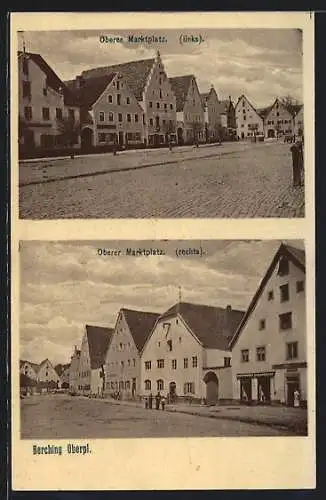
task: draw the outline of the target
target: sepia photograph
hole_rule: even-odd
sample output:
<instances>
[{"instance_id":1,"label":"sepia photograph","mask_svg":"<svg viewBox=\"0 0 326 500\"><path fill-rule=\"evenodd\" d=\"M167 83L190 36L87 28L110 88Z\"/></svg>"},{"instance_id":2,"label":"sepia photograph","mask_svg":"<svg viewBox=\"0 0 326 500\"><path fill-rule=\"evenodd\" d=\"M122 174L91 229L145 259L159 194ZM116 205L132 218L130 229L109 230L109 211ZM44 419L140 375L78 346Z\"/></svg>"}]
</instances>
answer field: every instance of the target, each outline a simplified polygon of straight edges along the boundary
<instances>
[{"instance_id":1,"label":"sepia photograph","mask_svg":"<svg viewBox=\"0 0 326 500\"><path fill-rule=\"evenodd\" d=\"M279 436L307 436L308 364L306 321L305 249L303 241L221 240L197 241L157 240L153 241L69 241L22 241L20 245L20 347L19 374L21 439L63 439Z\"/></svg>"},{"instance_id":2,"label":"sepia photograph","mask_svg":"<svg viewBox=\"0 0 326 500\"><path fill-rule=\"evenodd\" d=\"M19 215L22 219L192 218L301 218L305 217L304 167L303 29L266 28L221 29L109 30L17 31L17 91L19 175Z\"/></svg>"}]
</instances>

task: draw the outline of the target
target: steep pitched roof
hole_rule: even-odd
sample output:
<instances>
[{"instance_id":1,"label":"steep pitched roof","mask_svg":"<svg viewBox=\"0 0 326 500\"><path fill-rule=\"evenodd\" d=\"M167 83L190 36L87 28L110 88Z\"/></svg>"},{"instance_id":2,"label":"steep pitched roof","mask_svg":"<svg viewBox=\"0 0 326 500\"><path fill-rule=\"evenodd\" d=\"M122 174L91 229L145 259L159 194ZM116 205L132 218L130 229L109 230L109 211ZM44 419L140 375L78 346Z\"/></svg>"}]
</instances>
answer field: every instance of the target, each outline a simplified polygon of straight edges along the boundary
<instances>
[{"instance_id":1,"label":"steep pitched roof","mask_svg":"<svg viewBox=\"0 0 326 500\"><path fill-rule=\"evenodd\" d=\"M40 54L27 52L26 53L18 52L18 56L24 55L33 61L41 70L45 74L47 78L47 85L57 92L62 91L64 96L64 104L72 106L79 106L74 97L74 96L68 88L43 58Z\"/></svg>"},{"instance_id":2,"label":"steep pitched roof","mask_svg":"<svg viewBox=\"0 0 326 500\"><path fill-rule=\"evenodd\" d=\"M192 79L195 78L194 75L186 75L170 78L169 79L174 95L175 93L176 101L176 112L183 111L188 92Z\"/></svg>"},{"instance_id":3,"label":"steep pitched roof","mask_svg":"<svg viewBox=\"0 0 326 500\"><path fill-rule=\"evenodd\" d=\"M111 73L109 74L80 80L81 86L79 87L76 86L77 81L75 81L75 89L72 91L76 99L80 104L80 106L88 108L92 106L97 100L105 90L106 88L116 75L116 73Z\"/></svg>"},{"instance_id":4,"label":"steep pitched roof","mask_svg":"<svg viewBox=\"0 0 326 500\"><path fill-rule=\"evenodd\" d=\"M40 367L41 366L35 363L33 363L27 360L20 360L20 368L26 363L27 363L32 367L35 372L36 373L37 373Z\"/></svg>"},{"instance_id":5,"label":"steep pitched roof","mask_svg":"<svg viewBox=\"0 0 326 500\"><path fill-rule=\"evenodd\" d=\"M98 369L105 361L105 356L111 339L113 334L114 329L112 328L99 327L99 326L86 325L86 330L89 349L90 361L92 369Z\"/></svg>"},{"instance_id":6,"label":"steep pitched roof","mask_svg":"<svg viewBox=\"0 0 326 500\"><path fill-rule=\"evenodd\" d=\"M270 111L272 107L273 106L270 106L262 108L257 108L256 110L257 112L263 119L267 116Z\"/></svg>"},{"instance_id":7,"label":"steep pitched roof","mask_svg":"<svg viewBox=\"0 0 326 500\"><path fill-rule=\"evenodd\" d=\"M259 299L264 290L266 285L274 270L281 256L285 256L291 261L300 269L305 273L305 252L290 245L284 244L282 243L277 251L258 288L245 314L234 335L229 344L230 349L232 349L247 322Z\"/></svg>"},{"instance_id":8,"label":"steep pitched roof","mask_svg":"<svg viewBox=\"0 0 326 500\"><path fill-rule=\"evenodd\" d=\"M142 95L150 72L156 59L152 58L153 59L146 59L108 66L86 70L80 75L86 79L106 75L113 73L120 73L123 75L128 86L134 94L137 100L142 100Z\"/></svg>"},{"instance_id":9,"label":"steep pitched roof","mask_svg":"<svg viewBox=\"0 0 326 500\"><path fill-rule=\"evenodd\" d=\"M150 312L139 311L122 308L121 310L123 313L136 346L139 352L141 351L158 318L161 314Z\"/></svg>"},{"instance_id":10,"label":"steep pitched roof","mask_svg":"<svg viewBox=\"0 0 326 500\"><path fill-rule=\"evenodd\" d=\"M224 350L228 349L228 344L245 313L244 311L198 304L182 302L176 304L166 311L159 319L167 318L179 314L187 325L205 348L219 349Z\"/></svg>"},{"instance_id":11,"label":"steep pitched roof","mask_svg":"<svg viewBox=\"0 0 326 500\"><path fill-rule=\"evenodd\" d=\"M259 116L261 116L258 112L258 111L249 100L243 93L238 99L237 103L236 104L235 108L237 108L238 105L242 98L244 98L255 113Z\"/></svg>"},{"instance_id":12,"label":"steep pitched roof","mask_svg":"<svg viewBox=\"0 0 326 500\"><path fill-rule=\"evenodd\" d=\"M290 113L291 113L293 117L298 114L298 113L303 107L302 103L297 105L287 105L285 106Z\"/></svg>"}]
</instances>

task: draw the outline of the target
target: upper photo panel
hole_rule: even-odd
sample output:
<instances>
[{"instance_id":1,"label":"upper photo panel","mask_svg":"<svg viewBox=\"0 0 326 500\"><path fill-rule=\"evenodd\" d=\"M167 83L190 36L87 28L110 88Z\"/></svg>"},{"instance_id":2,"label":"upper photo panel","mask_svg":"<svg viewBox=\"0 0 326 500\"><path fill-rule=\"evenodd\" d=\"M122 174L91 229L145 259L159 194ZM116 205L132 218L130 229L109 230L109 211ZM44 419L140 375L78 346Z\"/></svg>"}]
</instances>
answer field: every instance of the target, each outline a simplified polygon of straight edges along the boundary
<instances>
[{"instance_id":1,"label":"upper photo panel","mask_svg":"<svg viewBox=\"0 0 326 500\"><path fill-rule=\"evenodd\" d=\"M299 29L256 29L107 31L79 30L18 32L18 110L19 188L19 218L26 219L209 218L301 218L305 216L304 159L305 140L303 90L303 31Z\"/></svg>"}]
</instances>

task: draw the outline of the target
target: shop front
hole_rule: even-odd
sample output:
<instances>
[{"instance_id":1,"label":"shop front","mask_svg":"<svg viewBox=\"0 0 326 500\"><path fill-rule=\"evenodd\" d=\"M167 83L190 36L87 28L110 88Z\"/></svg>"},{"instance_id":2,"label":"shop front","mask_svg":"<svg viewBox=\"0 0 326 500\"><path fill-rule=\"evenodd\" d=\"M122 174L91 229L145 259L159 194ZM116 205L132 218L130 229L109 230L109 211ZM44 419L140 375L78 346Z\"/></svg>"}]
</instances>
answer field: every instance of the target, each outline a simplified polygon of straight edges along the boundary
<instances>
[{"instance_id":1,"label":"shop front","mask_svg":"<svg viewBox=\"0 0 326 500\"><path fill-rule=\"evenodd\" d=\"M270 404L272 399L271 394L273 379L274 381L275 372L260 372L256 373L237 374L237 379L240 386L240 402L243 404Z\"/></svg>"}]
</instances>

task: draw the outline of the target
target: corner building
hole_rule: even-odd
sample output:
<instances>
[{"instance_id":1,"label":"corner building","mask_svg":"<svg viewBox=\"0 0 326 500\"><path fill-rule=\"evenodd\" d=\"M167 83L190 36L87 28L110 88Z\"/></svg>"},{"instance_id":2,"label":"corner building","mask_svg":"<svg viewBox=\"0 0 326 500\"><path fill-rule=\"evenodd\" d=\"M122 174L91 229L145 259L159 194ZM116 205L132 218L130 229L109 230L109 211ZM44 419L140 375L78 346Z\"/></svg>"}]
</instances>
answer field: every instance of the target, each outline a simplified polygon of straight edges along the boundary
<instances>
[{"instance_id":1,"label":"corner building","mask_svg":"<svg viewBox=\"0 0 326 500\"><path fill-rule=\"evenodd\" d=\"M273 259L263 278L253 299L235 335L230 344L232 351L232 365L233 393L235 399L247 404L261 404L280 403L294 406L294 391L299 390L302 407L306 405L307 399L307 355L306 332L305 279L305 255L304 251L291 246L282 244Z\"/></svg>"}]
</instances>

